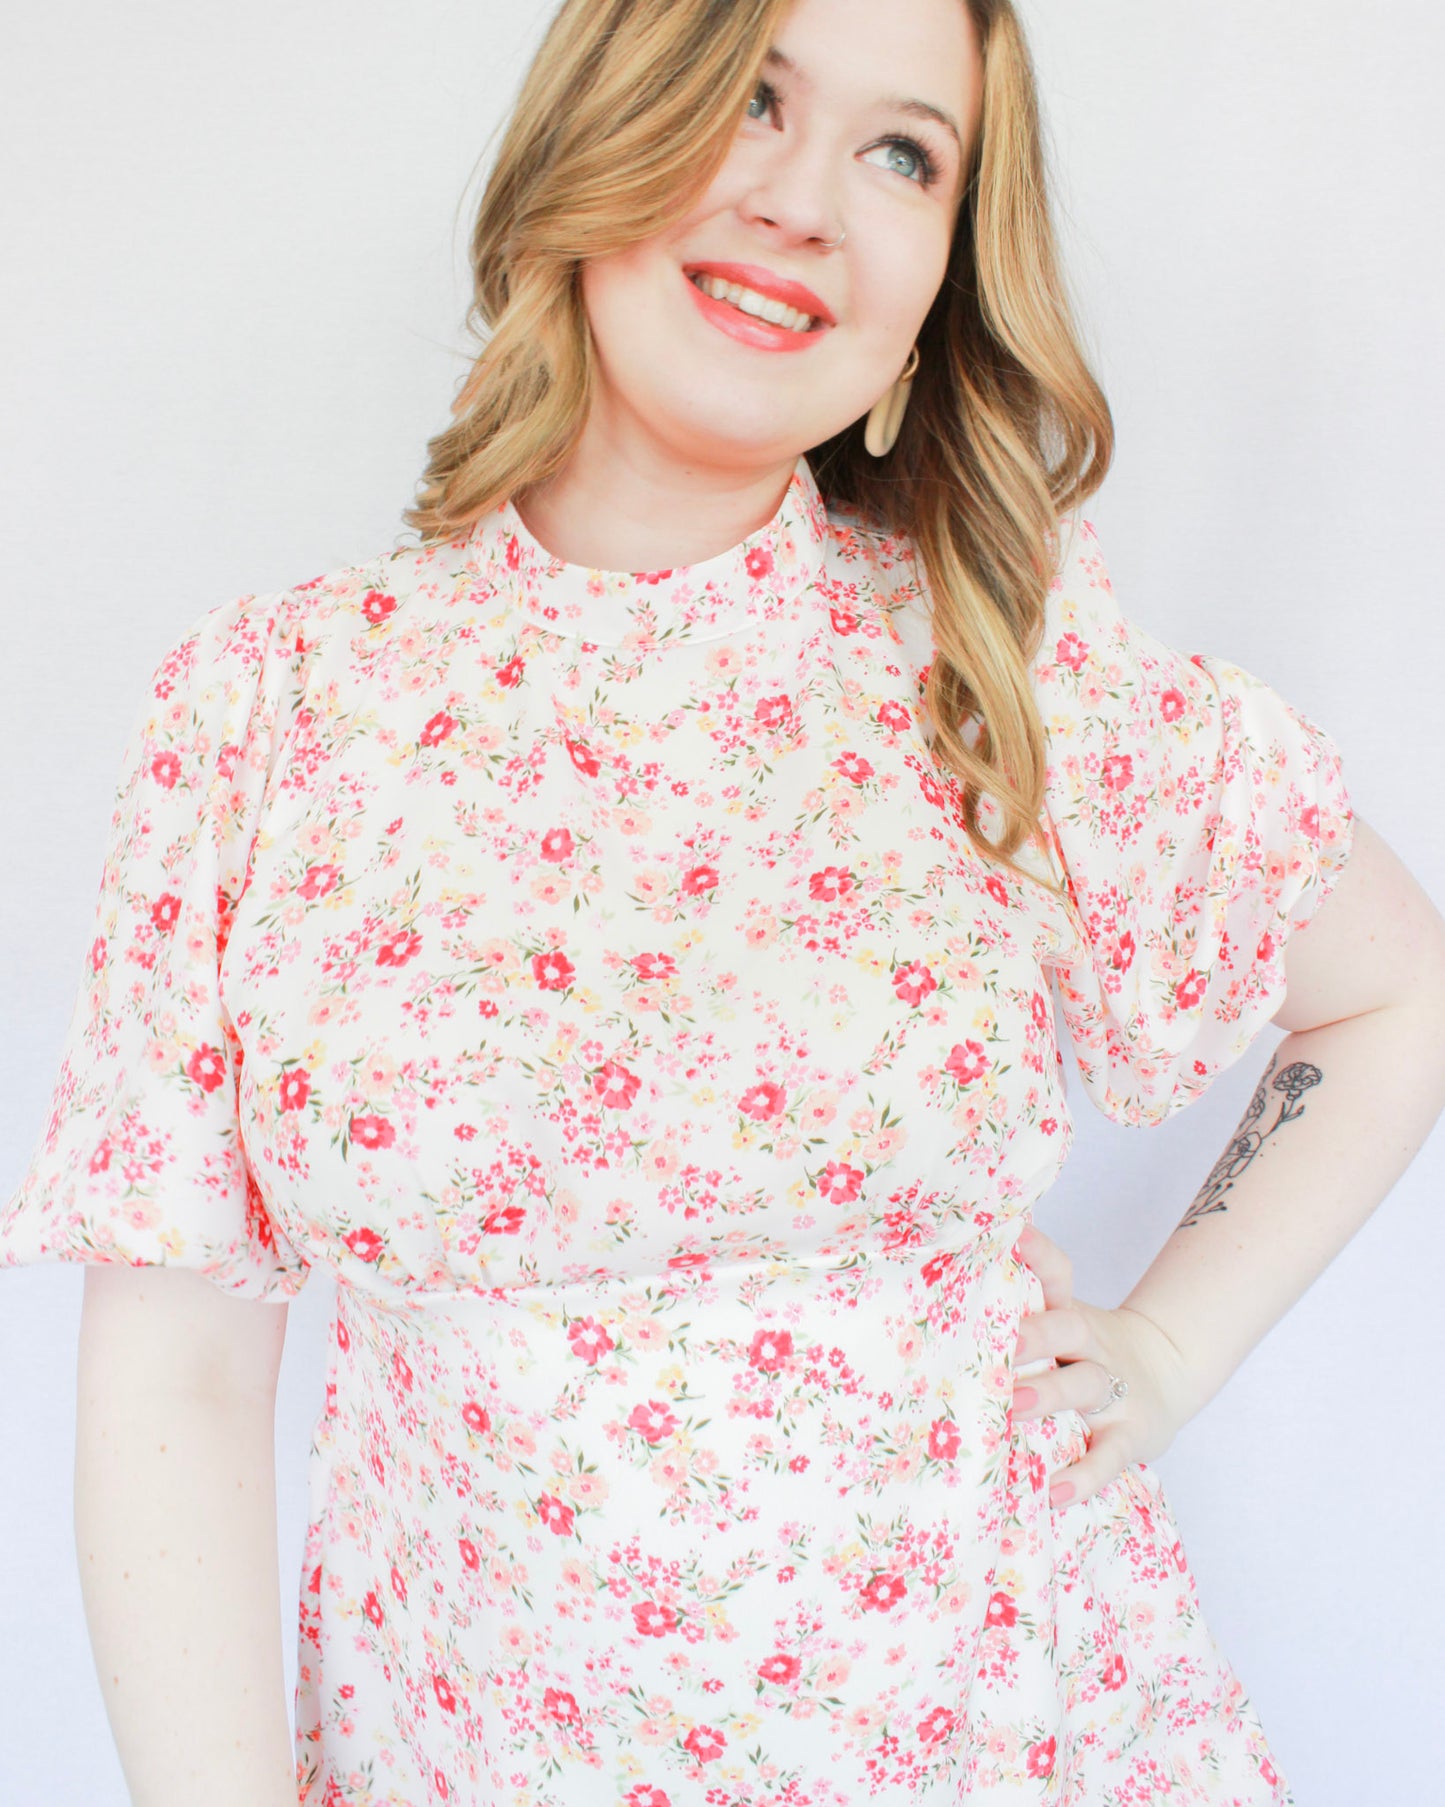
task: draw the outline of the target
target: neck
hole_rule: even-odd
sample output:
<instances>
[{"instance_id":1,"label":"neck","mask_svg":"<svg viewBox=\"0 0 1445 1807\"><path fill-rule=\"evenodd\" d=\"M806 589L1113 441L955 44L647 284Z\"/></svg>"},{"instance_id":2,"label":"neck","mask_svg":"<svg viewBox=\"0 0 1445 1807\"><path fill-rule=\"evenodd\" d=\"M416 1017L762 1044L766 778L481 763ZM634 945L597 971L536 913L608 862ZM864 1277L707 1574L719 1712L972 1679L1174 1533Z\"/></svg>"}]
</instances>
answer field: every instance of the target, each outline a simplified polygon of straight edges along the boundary
<instances>
[{"instance_id":1,"label":"neck","mask_svg":"<svg viewBox=\"0 0 1445 1807\"><path fill-rule=\"evenodd\" d=\"M566 466L544 484L531 487L513 499L518 513L538 543L557 559L601 570L636 572L690 566L728 550L769 522L779 510L797 459L745 465L713 463L634 434L591 418Z\"/></svg>"}]
</instances>

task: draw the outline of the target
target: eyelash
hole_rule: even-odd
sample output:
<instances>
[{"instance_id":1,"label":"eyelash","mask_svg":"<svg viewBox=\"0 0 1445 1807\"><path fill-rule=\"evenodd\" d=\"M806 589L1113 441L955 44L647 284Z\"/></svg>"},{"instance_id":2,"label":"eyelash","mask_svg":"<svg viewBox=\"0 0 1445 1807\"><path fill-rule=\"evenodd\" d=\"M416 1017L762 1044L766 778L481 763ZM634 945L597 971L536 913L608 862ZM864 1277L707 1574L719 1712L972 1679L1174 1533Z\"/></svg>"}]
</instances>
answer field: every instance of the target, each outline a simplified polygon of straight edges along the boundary
<instances>
[{"instance_id":1,"label":"eyelash","mask_svg":"<svg viewBox=\"0 0 1445 1807\"><path fill-rule=\"evenodd\" d=\"M904 177L922 187L929 187L937 180L939 172L937 163L926 147L914 139L901 135L889 135L878 142L900 147L912 154L918 162L919 177ZM754 91L754 98L761 94L766 97L770 111L779 103L780 97L775 87L763 78Z\"/></svg>"}]
</instances>

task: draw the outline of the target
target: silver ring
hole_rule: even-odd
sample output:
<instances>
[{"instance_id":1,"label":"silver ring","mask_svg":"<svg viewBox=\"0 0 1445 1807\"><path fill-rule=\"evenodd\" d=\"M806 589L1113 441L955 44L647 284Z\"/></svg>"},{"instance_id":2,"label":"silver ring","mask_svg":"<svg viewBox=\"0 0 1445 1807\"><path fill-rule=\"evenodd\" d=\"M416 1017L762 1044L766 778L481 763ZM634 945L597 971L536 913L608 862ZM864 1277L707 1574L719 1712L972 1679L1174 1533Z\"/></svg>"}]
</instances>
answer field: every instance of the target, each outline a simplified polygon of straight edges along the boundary
<instances>
[{"instance_id":1,"label":"silver ring","mask_svg":"<svg viewBox=\"0 0 1445 1807\"><path fill-rule=\"evenodd\" d=\"M838 240L824 243L824 248L829 249L840 248L846 238L846 229L844 229Z\"/></svg>"},{"instance_id":2,"label":"silver ring","mask_svg":"<svg viewBox=\"0 0 1445 1807\"><path fill-rule=\"evenodd\" d=\"M1101 1405L1086 1409L1084 1415L1097 1415L1127 1396L1129 1390L1127 1382L1115 1375L1109 1373L1110 1392L1108 1397Z\"/></svg>"}]
</instances>

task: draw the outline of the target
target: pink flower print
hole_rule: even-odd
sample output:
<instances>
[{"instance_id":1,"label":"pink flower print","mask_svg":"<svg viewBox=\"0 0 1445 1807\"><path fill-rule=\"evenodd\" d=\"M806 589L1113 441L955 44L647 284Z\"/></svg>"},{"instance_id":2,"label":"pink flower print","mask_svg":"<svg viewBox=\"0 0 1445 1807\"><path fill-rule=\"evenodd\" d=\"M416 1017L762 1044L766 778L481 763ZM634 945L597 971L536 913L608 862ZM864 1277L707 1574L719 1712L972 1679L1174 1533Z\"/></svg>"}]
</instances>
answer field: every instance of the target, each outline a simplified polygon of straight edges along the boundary
<instances>
[{"instance_id":1,"label":"pink flower print","mask_svg":"<svg viewBox=\"0 0 1445 1807\"><path fill-rule=\"evenodd\" d=\"M937 988L937 982L928 967L920 961L911 961L895 970L893 979L894 990L899 999L915 1008Z\"/></svg>"},{"instance_id":2,"label":"pink flower print","mask_svg":"<svg viewBox=\"0 0 1445 1807\"><path fill-rule=\"evenodd\" d=\"M379 1115L370 1114L352 1117L349 1124L349 1133L352 1140L368 1150L375 1150L391 1146L395 1139L395 1132L391 1123Z\"/></svg>"},{"instance_id":3,"label":"pink flower print","mask_svg":"<svg viewBox=\"0 0 1445 1807\"><path fill-rule=\"evenodd\" d=\"M758 1667L757 1673L763 1680L780 1685L790 1682L797 1678L801 1670L801 1663L797 1657L783 1653L776 1653L764 1659Z\"/></svg>"},{"instance_id":4,"label":"pink flower print","mask_svg":"<svg viewBox=\"0 0 1445 1807\"><path fill-rule=\"evenodd\" d=\"M657 1445L675 1430L679 1421L665 1402L651 1400L634 1406L628 1420L629 1427L639 1433L648 1444Z\"/></svg>"},{"instance_id":5,"label":"pink flower print","mask_svg":"<svg viewBox=\"0 0 1445 1807\"><path fill-rule=\"evenodd\" d=\"M946 1071L961 1085L970 1084L979 1079L987 1069L987 1057L982 1044L975 1040L970 1039L961 1044L954 1044L944 1064Z\"/></svg>"},{"instance_id":6,"label":"pink flower print","mask_svg":"<svg viewBox=\"0 0 1445 1807\"><path fill-rule=\"evenodd\" d=\"M181 764L177 755L171 751L166 751L157 755L153 760L150 767L151 774L160 785L168 790L174 788L181 774Z\"/></svg>"},{"instance_id":7,"label":"pink flower print","mask_svg":"<svg viewBox=\"0 0 1445 1807\"><path fill-rule=\"evenodd\" d=\"M714 1760L721 1755L725 1745L723 1734L715 1728L700 1725L694 1727L683 1741L684 1748L690 1751L699 1762Z\"/></svg>"},{"instance_id":8,"label":"pink flower print","mask_svg":"<svg viewBox=\"0 0 1445 1807\"><path fill-rule=\"evenodd\" d=\"M992 873L987 879L985 888L990 896L1001 906L1006 907L1009 902L1009 893L1006 885L1000 876Z\"/></svg>"},{"instance_id":9,"label":"pink flower print","mask_svg":"<svg viewBox=\"0 0 1445 1807\"><path fill-rule=\"evenodd\" d=\"M874 774L874 768L868 760L856 752L848 751L833 761L834 768L855 784L861 784Z\"/></svg>"},{"instance_id":10,"label":"pink flower print","mask_svg":"<svg viewBox=\"0 0 1445 1807\"><path fill-rule=\"evenodd\" d=\"M755 1333L749 1348L749 1362L752 1367L766 1371L777 1371L783 1366L793 1351L793 1340L790 1331L785 1328L763 1328Z\"/></svg>"},{"instance_id":11,"label":"pink flower print","mask_svg":"<svg viewBox=\"0 0 1445 1807\"><path fill-rule=\"evenodd\" d=\"M558 863L565 861L573 854L574 842L570 830L564 827L550 829L539 842L539 853L542 858L551 862Z\"/></svg>"},{"instance_id":12,"label":"pink flower print","mask_svg":"<svg viewBox=\"0 0 1445 1807\"><path fill-rule=\"evenodd\" d=\"M673 1807L670 1798L662 1789L646 1785L639 1785L627 1793L622 1800L622 1807Z\"/></svg>"},{"instance_id":13,"label":"pink flower print","mask_svg":"<svg viewBox=\"0 0 1445 1807\"><path fill-rule=\"evenodd\" d=\"M90 967L92 972L99 972L104 967L107 950L107 939L101 935L93 941L90 953Z\"/></svg>"},{"instance_id":14,"label":"pink flower print","mask_svg":"<svg viewBox=\"0 0 1445 1807\"><path fill-rule=\"evenodd\" d=\"M404 928L398 930L381 942L376 955L376 964L386 966L402 966L414 958L421 948L421 937L414 929Z\"/></svg>"},{"instance_id":15,"label":"pink flower print","mask_svg":"<svg viewBox=\"0 0 1445 1807\"><path fill-rule=\"evenodd\" d=\"M860 1195L865 1175L861 1170L839 1161L830 1161L821 1172L816 1182L819 1191L827 1202L834 1204L852 1203Z\"/></svg>"},{"instance_id":16,"label":"pink flower print","mask_svg":"<svg viewBox=\"0 0 1445 1807\"><path fill-rule=\"evenodd\" d=\"M163 893L151 906L150 914L153 925L160 934L169 933L174 927L180 911L180 899L172 893Z\"/></svg>"},{"instance_id":17,"label":"pink flower print","mask_svg":"<svg viewBox=\"0 0 1445 1807\"><path fill-rule=\"evenodd\" d=\"M1123 1686L1127 1675L1127 1669L1122 1655L1115 1653L1106 1666L1102 1679L1103 1687L1110 1690L1117 1690Z\"/></svg>"},{"instance_id":18,"label":"pink flower print","mask_svg":"<svg viewBox=\"0 0 1445 1807\"><path fill-rule=\"evenodd\" d=\"M208 1044L203 1044L194 1051L186 1066L187 1076L209 1094L225 1083L226 1069L221 1051Z\"/></svg>"},{"instance_id":19,"label":"pink flower print","mask_svg":"<svg viewBox=\"0 0 1445 1807\"><path fill-rule=\"evenodd\" d=\"M716 887L719 875L716 866L709 864L704 864L693 868L684 875L680 888L683 896L695 896Z\"/></svg>"},{"instance_id":20,"label":"pink flower print","mask_svg":"<svg viewBox=\"0 0 1445 1807\"><path fill-rule=\"evenodd\" d=\"M811 873L809 880L809 896L812 901L831 902L849 896L855 888L856 882L852 873L845 867L830 866Z\"/></svg>"},{"instance_id":21,"label":"pink flower print","mask_svg":"<svg viewBox=\"0 0 1445 1807\"><path fill-rule=\"evenodd\" d=\"M575 971L574 964L558 950L553 950L534 956L531 964L534 978L541 989L565 990L571 984Z\"/></svg>"},{"instance_id":22,"label":"pink flower print","mask_svg":"<svg viewBox=\"0 0 1445 1807\"><path fill-rule=\"evenodd\" d=\"M589 1316L575 1319L568 1325L567 1335L573 1353L593 1364L597 1363L605 1353L615 1346L613 1340L595 1318Z\"/></svg>"},{"instance_id":23,"label":"pink flower print","mask_svg":"<svg viewBox=\"0 0 1445 1807\"><path fill-rule=\"evenodd\" d=\"M369 625L376 625L392 614L397 606L394 596L372 589L365 594L360 606L360 611Z\"/></svg>"},{"instance_id":24,"label":"pink flower print","mask_svg":"<svg viewBox=\"0 0 1445 1807\"><path fill-rule=\"evenodd\" d=\"M390 1579L393 1591L395 1595L401 1603L405 1604L408 1597L406 1583L398 1568L392 1564L390 1571Z\"/></svg>"},{"instance_id":25,"label":"pink flower print","mask_svg":"<svg viewBox=\"0 0 1445 1807\"><path fill-rule=\"evenodd\" d=\"M519 568L521 560L521 545L519 537L515 534L507 536L504 555L507 567L514 571Z\"/></svg>"},{"instance_id":26,"label":"pink flower print","mask_svg":"<svg viewBox=\"0 0 1445 1807\"><path fill-rule=\"evenodd\" d=\"M526 1217L525 1207L518 1205L497 1206L487 1213L482 1222L483 1231L494 1234L517 1234L521 1229Z\"/></svg>"},{"instance_id":27,"label":"pink flower print","mask_svg":"<svg viewBox=\"0 0 1445 1807\"><path fill-rule=\"evenodd\" d=\"M774 569L775 562L771 550L764 545L748 551L745 560L745 565L749 576L755 579L762 578Z\"/></svg>"},{"instance_id":28,"label":"pink flower print","mask_svg":"<svg viewBox=\"0 0 1445 1807\"><path fill-rule=\"evenodd\" d=\"M631 963L638 976L648 982L670 978L676 975L677 967L674 957L665 953L644 952L633 957Z\"/></svg>"},{"instance_id":29,"label":"pink flower print","mask_svg":"<svg viewBox=\"0 0 1445 1807\"><path fill-rule=\"evenodd\" d=\"M787 695L780 693L759 699L754 709L754 721L759 727L771 729L783 726L793 713L792 699Z\"/></svg>"},{"instance_id":30,"label":"pink flower print","mask_svg":"<svg viewBox=\"0 0 1445 1807\"><path fill-rule=\"evenodd\" d=\"M327 863L310 867L297 889L300 895L310 901L326 896L334 889L340 878L340 870L335 864Z\"/></svg>"},{"instance_id":31,"label":"pink flower print","mask_svg":"<svg viewBox=\"0 0 1445 1807\"><path fill-rule=\"evenodd\" d=\"M948 1274L954 1262L954 1257L951 1252L943 1251L931 1257L922 1265L920 1272L927 1286L935 1285Z\"/></svg>"},{"instance_id":32,"label":"pink flower print","mask_svg":"<svg viewBox=\"0 0 1445 1807\"><path fill-rule=\"evenodd\" d=\"M1015 1600L1006 1592L998 1591L991 1596L986 1613L985 1624L991 1627L1011 1627L1017 1622L1018 1612Z\"/></svg>"},{"instance_id":33,"label":"pink flower print","mask_svg":"<svg viewBox=\"0 0 1445 1807\"><path fill-rule=\"evenodd\" d=\"M279 1090L279 1108L283 1111L299 1110L304 1107L310 1094L311 1086L309 1077L305 1069L297 1067L283 1073Z\"/></svg>"},{"instance_id":34,"label":"pink flower print","mask_svg":"<svg viewBox=\"0 0 1445 1807\"><path fill-rule=\"evenodd\" d=\"M601 1104L616 1109L624 1109L630 1106L640 1086L639 1078L614 1060L609 1060L592 1078L593 1087Z\"/></svg>"},{"instance_id":35,"label":"pink flower print","mask_svg":"<svg viewBox=\"0 0 1445 1807\"><path fill-rule=\"evenodd\" d=\"M782 1086L772 1081L760 1081L744 1093L739 1102L739 1109L742 1114L760 1122L769 1120L782 1114L786 1101L786 1093Z\"/></svg>"},{"instance_id":36,"label":"pink flower print","mask_svg":"<svg viewBox=\"0 0 1445 1807\"><path fill-rule=\"evenodd\" d=\"M661 1637L676 1628L679 1622L679 1615L673 1607L657 1601L635 1602L631 1608L637 1631L642 1635Z\"/></svg>"},{"instance_id":37,"label":"pink flower print","mask_svg":"<svg viewBox=\"0 0 1445 1807\"><path fill-rule=\"evenodd\" d=\"M568 752L575 767L582 775L595 776L601 769L600 762L583 742L567 737L565 741Z\"/></svg>"},{"instance_id":38,"label":"pink flower print","mask_svg":"<svg viewBox=\"0 0 1445 1807\"><path fill-rule=\"evenodd\" d=\"M1056 644L1055 653L1056 662L1065 666L1077 674L1086 662L1088 654L1088 646L1076 633L1068 632L1062 636Z\"/></svg>"},{"instance_id":39,"label":"pink flower print","mask_svg":"<svg viewBox=\"0 0 1445 1807\"><path fill-rule=\"evenodd\" d=\"M890 1611L906 1594L906 1585L901 1575L889 1573L874 1576L860 1591L859 1598L864 1609L885 1612Z\"/></svg>"},{"instance_id":40,"label":"pink flower print","mask_svg":"<svg viewBox=\"0 0 1445 1807\"><path fill-rule=\"evenodd\" d=\"M438 1674L433 1677L433 1689L438 1703L447 1713L455 1713L457 1709L457 1698L446 1677Z\"/></svg>"},{"instance_id":41,"label":"pink flower print","mask_svg":"<svg viewBox=\"0 0 1445 1807\"><path fill-rule=\"evenodd\" d=\"M1162 719L1171 724L1181 718L1185 708L1185 696L1177 687L1172 687L1161 693L1159 700L1159 708Z\"/></svg>"},{"instance_id":42,"label":"pink flower print","mask_svg":"<svg viewBox=\"0 0 1445 1807\"><path fill-rule=\"evenodd\" d=\"M476 1546L472 1541L466 1538L459 1538L458 1543L458 1552L465 1566L473 1571L478 1571L480 1567L480 1556Z\"/></svg>"},{"instance_id":43,"label":"pink flower print","mask_svg":"<svg viewBox=\"0 0 1445 1807\"><path fill-rule=\"evenodd\" d=\"M393 1372L400 1387L405 1391L412 1391L414 1384L414 1373L399 1351L393 1353Z\"/></svg>"},{"instance_id":44,"label":"pink flower print","mask_svg":"<svg viewBox=\"0 0 1445 1807\"><path fill-rule=\"evenodd\" d=\"M544 1692L543 1703L543 1712L556 1723L564 1725L580 1726L583 1719L573 1693L549 1686Z\"/></svg>"},{"instance_id":45,"label":"pink flower print","mask_svg":"<svg viewBox=\"0 0 1445 1807\"><path fill-rule=\"evenodd\" d=\"M525 662L520 656L514 655L511 659L496 667L494 674L499 684L505 688L515 687L521 682L525 668Z\"/></svg>"},{"instance_id":46,"label":"pink flower print","mask_svg":"<svg viewBox=\"0 0 1445 1807\"><path fill-rule=\"evenodd\" d=\"M859 620L857 613L849 609L833 606L829 612L833 633L843 636L850 635L857 631Z\"/></svg>"},{"instance_id":47,"label":"pink flower print","mask_svg":"<svg viewBox=\"0 0 1445 1807\"><path fill-rule=\"evenodd\" d=\"M893 732L902 732L909 727L912 719L911 714L905 705L895 699L890 699L881 704L876 713L876 718L881 725Z\"/></svg>"},{"instance_id":48,"label":"pink flower print","mask_svg":"<svg viewBox=\"0 0 1445 1807\"><path fill-rule=\"evenodd\" d=\"M961 1438L956 1422L950 1418L942 1417L931 1421L927 1445L929 1455L938 1460L952 1460L957 1454L961 1446Z\"/></svg>"},{"instance_id":49,"label":"pink flower print","mask_svg":"<svg viewBox=\"0 0 1445 1807\"><path fill-rule=\"evenodd\" d=\"M1126 754L1112 754L1106 757L1101 768L1101 781L1107 789L1117 792L1125 790L1133 781L1133 772L1132 755Z\"/></svg>"},{"instance_id":50,"label":"pink flower print","mask_svg":"<svg viewBox=\"0 0 1445 1807\"><path fill-rule=\"evenodd\" d=\"M1056 1740L1053 1736L1028 1746L1026 1757L1026 1774L1032 1778L1042 1778L1052 1774L1056 1752Z\"/></svg>"},{"instance_id":51,"label":"pink flower print","mask_svg":"<svg viewBox=\"0 0 1445 1807\"><path fill-rule=\"evenodd\" d=\"M439 744L451 735L459 725L456 717L445 710L439 710L428 719L419 738L419 744L423 746L431 746Z\"/></svg>"},{"instance_id":52,"label":"pink flower print","mask_svg":"<svg viewBox=\"0 0 1445 1807\"><path fill-rule=\"evenodd\" d=\"M375 1231L362 1230L354 1231L340 1239L359 1261L379 1261L386 1246ZM340 1344L341 1330L339 1325L335 1336Z\"/></svg>"},{"instance_id":53,"label":"pink flower print","mask_svg":"<svg viewBox=\"0 0 1445 1807\"><path fill-rule=\"evenodd\" d=\"M1107 966L1114 971L1122 973L1132 965L1136 949L1136 943L1132 931L1126 930L1115 936L1103 938L1101 949Z\"/></svg>"},{"instance_id":54,"label":"pink flower print","mask_svg":"<svg viewBox=\"0 0 1445 1807\"><path fill-rule=\"evenodd\" d=\"M682 1270L691 1269L699 1269L706 1266L710 1258L708 1251L680 1251L669 1256L667 1263L669 1268Z\"/></svg>"},{"instance_id":55,"label":"pink flower print","mask_svg":"<svg viewBox=\"0 0 1445 1807\"><path fill-rule=\"evenodd\" d=\"M1032 1020L1036 1028L1040 1030L1044 1029L1050 1018L1049 999L1041 992L1036 992L1031 995L1030 1008Z\"/></svg>"},{"instance_id":56,"label":"pink flower print","mask_svg":"<svg viewBox=\"0 0 1445 1807\"><path fill-rule=\"evenodd\" d=\"M462 1406L461 1415L463 1421L474 1433L483 1434L489 1431L491 1426L490 1413L476 1401L470 1400Z\"/></svg>"},{"instance_id":57,"label":"pink flower print","mask_svg":"<svg viewBox=\"0 0 1445 1807\"><path fill-rule=\"evenodd\" d=\"M957 1723L956 1714L942 1706L937 1706L918 1724L917 1733L920 1740L926 1744L939 1744L955 1730Z\"/></svg>"},{"instance_id":58,"label":"pink flower print","mask_svg":"<svg viewBox=\"0 0 1445 1807\"><path fill-rule=\"evenodd\" d=\"M571 1535L574 1527L575 1515L574 1508L553 1495L545 1493L539 1496L536 1509L540 1521L556 1535Z\"/></svg>"},{"instance_id":59,"label":"pink flower print","mask_svg":"<svg viewBox=\"0 0 1445 1807\"><path fill-rule=\"evenodd\" d=\"M1206 983L1203 975L1192 967L1175 985L1175 1001L1181 1009L1191 1009L1201 1002L1206 993Z\"/></svg>"},{"instance_id":60,"label":"pink flower print","mask_svg":"<svg viewBox=\"0 0 1445 1807\"><path fill-rule=\"evenodd\" d=\"M383 1624L384 1610L375 1590L370 1590L365 1596L363 1602L363 1614L378 1628Z\"/></svg>"},{"instance_id":61,"label":"pink flower print","mask_svg":"<svg viewBox=\"0 0 1445 1807\"><path fill-rule=\"evenodd\" d=\"M926 801L933 807L942 807L946 800L946 792L939 780L930 773L919 771L917 774L921 791Z\"/></svg>"}]
</instances>

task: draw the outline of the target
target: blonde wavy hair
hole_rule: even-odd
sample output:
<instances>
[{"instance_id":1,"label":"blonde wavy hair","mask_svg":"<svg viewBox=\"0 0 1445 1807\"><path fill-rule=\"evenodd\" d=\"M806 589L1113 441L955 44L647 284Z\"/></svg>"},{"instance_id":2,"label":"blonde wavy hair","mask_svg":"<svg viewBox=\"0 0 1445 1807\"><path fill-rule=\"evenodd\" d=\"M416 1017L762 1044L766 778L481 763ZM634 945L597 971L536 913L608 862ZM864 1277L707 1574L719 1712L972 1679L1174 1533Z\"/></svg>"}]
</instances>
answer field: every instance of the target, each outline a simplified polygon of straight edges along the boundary
<instances>
[{"instance_id":1,"label":"blonde wavy hair","mask_svg":"<svg viewBox=\"0 0 1445 1807\"><path fill-rule=\"evenodd\" d=\"M1031 879L1013 856L1036 835L1044 800L1045 738L1029 677L1058 553L1058 519L1098 490L1114 451L1111 412L1081 350L1063 285L1047 195L1039 106L1031 55L1011 0L965 0L982 46L984 101L945 278L917 339L921 362L899 440L882 460L865 451L861 419L807 453L828 505L912 542L930 599L934 652L923 696L934 757L959 780L965 832L981 854ZM452 404L452 423L427 442L428 465L404 521L429 545L463 534L500 502L553 475L566 463L586 419L595 363L578 276L582 260L616 253L667 228L707 186L725 159L789 0L564 0L530 66L499 146L469 239L474 292L466 324L485 340ZM980 826L979 800L987 792L1000 813L992 839Z\"/></svg>"}]
</instances>

